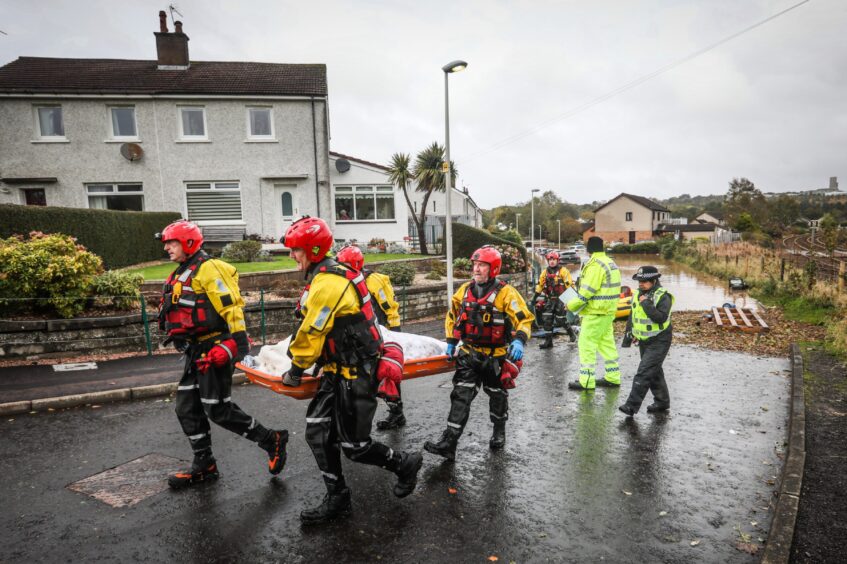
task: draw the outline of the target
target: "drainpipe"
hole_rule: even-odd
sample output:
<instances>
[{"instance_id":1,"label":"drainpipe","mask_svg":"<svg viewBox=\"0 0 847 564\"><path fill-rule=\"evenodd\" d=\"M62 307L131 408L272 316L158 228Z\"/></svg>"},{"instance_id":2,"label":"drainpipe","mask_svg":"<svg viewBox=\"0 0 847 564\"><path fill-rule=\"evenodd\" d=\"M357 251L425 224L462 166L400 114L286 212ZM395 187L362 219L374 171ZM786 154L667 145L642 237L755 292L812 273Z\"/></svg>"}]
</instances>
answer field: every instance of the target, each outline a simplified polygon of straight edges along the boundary
<instances>
[{"instance_id":1,"label":"drainpipe","mask_svg":"<svg viewBox=\"0 0 847 564\"><path fill-rule=\"evenodd\" d=\"M315 102L314 97L311 97L311 111L312 115L313 137L314 166L315 176L316 203L317 209L316 217L321 217L320 204L320 198L318 174L318 161L317 148L316 129L315 106Z\"/></svg>"}]
</instances>

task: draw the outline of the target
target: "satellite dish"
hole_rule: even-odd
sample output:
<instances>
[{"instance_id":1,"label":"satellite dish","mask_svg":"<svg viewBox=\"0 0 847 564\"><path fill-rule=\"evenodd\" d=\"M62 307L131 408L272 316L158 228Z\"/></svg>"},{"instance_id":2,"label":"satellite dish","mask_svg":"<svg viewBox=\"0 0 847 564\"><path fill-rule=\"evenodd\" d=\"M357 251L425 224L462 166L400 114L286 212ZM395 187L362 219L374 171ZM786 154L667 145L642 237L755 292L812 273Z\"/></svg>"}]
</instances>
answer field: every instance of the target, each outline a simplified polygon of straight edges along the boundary
<instances>
[{"instance_id":1,"label":"satellite dish","mask_svg":"<svg viewBox=\"0 0 847 564\"><path fill-rule=\"evenodd\" d=\"M351 168L350 162L346 159L340 158L336 160L335 165L338 172L341 173L347 172Z\"/></svg>"},{"instance_id":2,"label":"satellite dish","mask_svg":"<svg viewBox=\"0 0 847 564\"><path fill-rule=\"evenodd\" d=\"M130 161L135 161L141 159L143 155L143 150L139 144L133 143L123 143L120 147L120 152L123 157Z\"/></svg>"}]
</instances>

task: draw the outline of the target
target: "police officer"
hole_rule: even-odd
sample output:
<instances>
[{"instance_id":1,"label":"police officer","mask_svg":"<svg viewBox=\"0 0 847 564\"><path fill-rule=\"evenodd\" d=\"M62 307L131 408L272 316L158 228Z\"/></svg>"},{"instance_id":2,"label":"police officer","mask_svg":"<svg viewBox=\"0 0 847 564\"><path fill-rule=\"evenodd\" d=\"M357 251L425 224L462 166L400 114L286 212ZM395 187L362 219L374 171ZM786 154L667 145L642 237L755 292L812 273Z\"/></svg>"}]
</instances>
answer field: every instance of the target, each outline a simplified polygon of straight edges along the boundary
<instances>
[{"instance_id":1,"label":"police officer","mask_svg":"<svg viewBox=\"0 0 847 564\"><path fill-rule=\"evenodd\" d=\"M401 331L399 305L395 298L395 293L388 276L364 269L364 257L360 248L354 245L342 248L338 253L337 258L338 262L345 264L364 274L367 287L371 295L376 300L377 306L374 310L379 323L393 331ZM406 424L401 397L401 387L399 382L396 387L397 391L397 401L387 399L388 415L384 420L377 421L377 429L384 430L399 428Z\"/></svg>"},{"instance_id":2,"label":"police officer","mask_svg":"<svg viewBox=\"0 0 847 564\"><path fill-rule=\"evenodd\" d=\"M532 301L538 305L540 296L544 296L542 314L543 328L547 333L544 341L538 348L547 349L553 347L553 332L556 320L565 327L569 334L571 342L576 341L576 335L565 319L565 306L559 298L573 283L571 275L567 268L559 265L559 254L555 251L549 251L546 256L548 267L541 273ZM539 309L536 305L536 314L539 314Z\"/></svg>"},{"instance_id":3,"label":"police officer","mask_svg":"<svg viewBox=\"0 0 847 564\"><path fill-rule=\"evenodd\" d=\"M342 472L341 457L342 451L351 461L383 467L399 477L393 491L397 497L405 497L414 490L422 461L420 453L396 452L384 444L371 440L370 433L377 404L376 397L379 375L378 366L383 346L371 297L361 273L326 256L333 242L332 232L321 218L304 217L293 223L282 238L301 270L306 273L307 284L300 301L301 324L290 342L288 353L292 360L292 367L283 377L283 384L297 386L305 369L316 363L322 365L323 373L317 393L308 406L306 417L306 440L313 452L328 492L319 506L300 512L303 524L320 523L349 514L351 510L351 495Z\"/></svg>"},{"instance_id":4,"label":"police officer","mask_svg":"<svg viewBox=\"0 0 847 564\"><path fill-rule=\"evenodd\" d=\"M505 444L505 429L508 416L508 389L514 388L525 346L531 334L531 327L534 317L515 288L503 281L497 279L502 263L500 252L493 246L487 245L472 253L473 279L460 287L453 296L445 321L447 348L447 357L456 358L456 371L453 378L453 388L446 428L437 441L427 441L423 447L429 452L454 461L457 443L469 418L470 407L481 386L489 398L489 410L493 431L489 444L491 449L502 449ZM463 344L457 354L457 344L461 340Z\"/></svg>"},{"instance_id":5,"label":"police officer","mask_svg":"<svg viewBox=\"0 0 847 564\"><path fill-rule=\"evenodd\" d=\"M621 276L617 265L605 254L603 240L599 237L593 236L588 239L586 248L591 255L589 260L583 265L578 283L577 297L570 300L566 306L569 311L580 314L581 321L578 345L580 361L579 379L568 384L569 389L582 390L591 390L597 386L614 387L620 386L620 372L618 362L618 354L614 338L613 327L620 292ZM604 360L605 379L595 380L596 355L598 351Z\"/></svg>"},{"instance_id":6,"label":"police officer","mask_svg":"<svg viewBox=\"0 0 847 564\"><path fill-rule=\"evenodd\" d=\"M619 409L629 417L638 412L648 390L653 393L654 403L647 407L648 413L653 413L667 411L670 406L669 394L662 365L669 351L672 340L671 314L674 298L660 283L660 273L655 266L641 266L633 277L638 283L638 289L633 296L633 304L624 339L623 346L629 346L628 340L638 344L641 359L628 399Z\"/></svg>"},{"instance_id":7,"label":"police officer","mask_svg":"<svg viewBox=\"0 0 847 564\"><path fill-rule=\"evenodd\" d=\"M212 258L202 249L203 234L196 224L181 220L168 225L158 236L171 260L179 264L164 285L159 314L159 327L178 350L185 353L185 367L177 388L176 413L194 452L194 459L190 469L178 472L168 478L169 486L176 489L218 477L217 465L212 453L209 420L258 444L268 453L270 474L278 475L286 462L287 430L276 431L267 429L232 401L231 392L234 364L250 351L236 269L228 263Z\"/></svg>"}]
</instances>

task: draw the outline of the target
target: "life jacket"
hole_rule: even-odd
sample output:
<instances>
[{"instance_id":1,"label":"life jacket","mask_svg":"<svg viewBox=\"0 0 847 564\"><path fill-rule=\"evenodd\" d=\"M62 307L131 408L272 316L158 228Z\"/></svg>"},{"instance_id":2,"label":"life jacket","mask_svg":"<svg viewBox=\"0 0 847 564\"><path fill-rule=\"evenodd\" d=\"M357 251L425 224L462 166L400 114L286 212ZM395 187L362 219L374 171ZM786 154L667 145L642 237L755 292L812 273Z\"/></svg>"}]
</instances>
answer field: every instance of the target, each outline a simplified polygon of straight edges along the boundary
<instances>
[{"instance_id":1,"label":"life jacket","mask_svg":"<svg viewBox=\"0 0 847 564\"><path fill-rule=\"evenodd\" d=\"M668 328L671 323L671 316L669 311L666 321L663 323L657 323L649 317L641 305L639 300L640 290L636 290L633 295L632 300L632 336L640 341L645 341L660 334ZM666 289L660 286L653 293L653 301L657 305L664 294L668 293ZM672 306L675 300L672 294L667 294L670 295Z\"/></svg>"},{"instance_id":2,"label":"life jacket","mask_svg":"<svg viewBox=\"0 0 847 564\"><path fill-rule=\"evenodd\" d=\"M340 264L331 259L326 259L318 264L311 279L319 273L327 273L343 277L353 285L359 299L360 311L353 315L335 316L333 328L327 336L322 354L324 363L336 362L348 366L356 366L363 361L375 359L382 354L383 342L378 326L371 296L367 288L363 274ZM305 305L311 283L307 284L295 310L302 317L301 308Z\"/></svg>"},{"instance_id":3,"label":"life jacket","mask_svg":"<svg viewBox=\"0 0 847 564\"><path fill-rule=\"evenodd\" d=\"M381 295L375 296L372 295L376 300L379 307L374 308L374 312L377 318L378 323L388 328L388 317L386 311L390 308L386 297L384 291L380 290ZM366 270L361 271L364 275L366 280L373 273Z\"/></svg>"},{"instance_id":4,"label":"life jacket","mask_svg":"<svg viewBox=\"0 0 847 564\"><path fill-rule=\"evenodd\" d=\"M545 278L545 284L544 291L546 295L552 297L561 295L567 289L564 278L561 275L561 267L557 267L555 271L551 272L550 268L548 267Z\"/></svg>"},{"instance_id":5,"label":"life jacket","mask_svg":"<svg viewBox=\"0 0 847 564\"><path fill-rule=\"evenodd\" d=\"M168 278L163 287L163 298L161 302L158 316L159 328L169 336L199 336L216 331L226 332L228 327L225 321L215 309L205 292L198 293L192 288L192 283L200 267L210 256L203 251L199 251L189 258L187 264L175 270Z\"/></svg>"},{"instance_id":6,"label":"life jacket","mask_svg":"<svg viewBox=\"0 0 847 564\"><path fill-rule=\"evenodd\" d=\"M469 283L462 302L460 311L456 318L453 331L453 337L471 345L501 347L506 345L507 339L511 339L511 325L505 313L495 308L494 303L497 295L502 288L506 286L506 282L497 279L487 293L479 298L475 297L474 292L475 282Z\"/></svg>"}]
</instances>

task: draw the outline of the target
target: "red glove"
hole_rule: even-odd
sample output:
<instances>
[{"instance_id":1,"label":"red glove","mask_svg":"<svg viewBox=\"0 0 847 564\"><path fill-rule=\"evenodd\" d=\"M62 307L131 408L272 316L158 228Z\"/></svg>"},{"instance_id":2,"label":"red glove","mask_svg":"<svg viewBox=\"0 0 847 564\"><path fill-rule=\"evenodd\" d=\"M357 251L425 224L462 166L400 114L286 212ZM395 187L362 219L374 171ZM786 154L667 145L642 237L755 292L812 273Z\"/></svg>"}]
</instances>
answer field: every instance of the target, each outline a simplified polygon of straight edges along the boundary
<instances>
[{"instance_id":1,"label":"red glove","mask_svg":"<svg viewBox=\"0 0 847 564\"><path fill-rule=\"evenodd\" d=\"M512 389L516 387L515 381L519 374L522 366L522 360L513 361L506 359L501 369L500 379L502 387L505 389Z\"/></svg>"},{"instance_id":2,"label":"red glove","mask_svg":"<svg viewBox=\"0 0 847 564\"><path fill-rule=\"evenodd\" d=\"M400 402L400 393L394 380L387 378L382 380L378 388L377 396L388 402Z\"/></svg>"},{"instance_id":3,"label":"red glove","mask_svg":"<svg viewBox=\"0 0 847 564\"><path fill-rule=\"evenodd\" d=\"M212 366L219 368L227 365L234 357L237 350L237 345L234 339L228 339L216 345L212 349L201 358L195 362L199 371L205 374Z\"/></svg>"},{"instance_id":4,"label":"red glove","mask_svg":"<svg viewBox=\"0 0 847 564\"><path fill-rule=\"evenodd\" d=\"M384 383L387 379L395 383L402 381L403 376L404 358L403 349L399 344L392 342L385 342L382 356L379 360L376 375L378 380Z\"/></svg>"}]
</instances>

